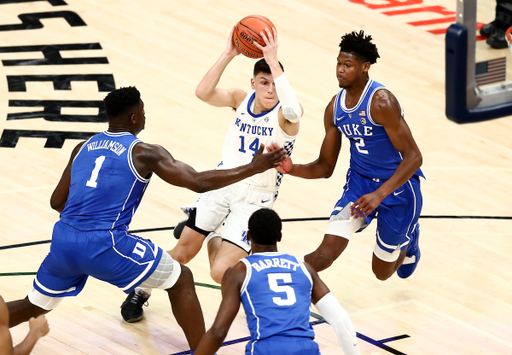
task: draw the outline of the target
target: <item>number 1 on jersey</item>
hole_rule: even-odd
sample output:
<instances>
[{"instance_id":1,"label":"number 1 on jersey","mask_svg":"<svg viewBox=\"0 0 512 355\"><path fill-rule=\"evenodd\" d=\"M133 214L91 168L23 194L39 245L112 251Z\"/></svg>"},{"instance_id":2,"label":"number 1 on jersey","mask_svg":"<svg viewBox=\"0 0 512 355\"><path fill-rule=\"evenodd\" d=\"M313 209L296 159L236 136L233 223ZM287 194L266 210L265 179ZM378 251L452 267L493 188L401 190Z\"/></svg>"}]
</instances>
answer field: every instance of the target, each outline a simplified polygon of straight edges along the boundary
<instances>
[{"instance_id":1,"label":"number 1 on jersey","mask_svg":"<svg viewBox=\"0 0 512 355\"><path fill-rule=\"evenodd\" d=\"M99 173L100 170L105 159L105 156L101 156L95 159L95 166L92 172L90 179L86 182L86 186L95 188L97 187L97 183L96 181L98 177Z\"/></svg>"}]
</instances>

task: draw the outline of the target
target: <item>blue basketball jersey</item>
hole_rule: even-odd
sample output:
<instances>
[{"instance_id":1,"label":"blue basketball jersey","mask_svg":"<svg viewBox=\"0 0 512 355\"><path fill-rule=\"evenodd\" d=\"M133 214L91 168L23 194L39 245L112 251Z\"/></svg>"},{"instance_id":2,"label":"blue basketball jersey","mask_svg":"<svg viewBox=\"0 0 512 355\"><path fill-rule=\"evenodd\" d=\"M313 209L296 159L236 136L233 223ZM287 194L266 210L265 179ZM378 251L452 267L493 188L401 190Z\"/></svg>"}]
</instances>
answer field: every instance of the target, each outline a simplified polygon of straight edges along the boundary
<instances>
[{"instance_id":1,"label":"blue basketball jersey","mask_svg":"<svg viewBox=\"0 0 512 355\"><path fill-rule=\"evenodd\" d=\"M400 152L396 150L388 136L383 126L374 122L371 116L370 108L372 99L375 92L381 89L386 89L383 85L370 79L366 85L358 102L353 108L349 109L345 106L346 92L343 88L338 94L335 99L333 120L338 129L350 140L350 165L352 169L363 176L371 178L388 179L393 175L403 158ZM423 177L423 174L419 168L415 174ZM404 114L400 105L402 118Z\"/></svg>"},{"instance_id":2,"label":"blue basketball jersey","mask_svg":"<svg viewBox=\"0 0 512 355\"><path fill-rule=\"evenodd\" d=\"M241 298L245 311L248 325L251 335L251 340L247 346L248 350L254 347L255 342L275 336L314 338L314 332L309 322L311 303L312 279L303 262L294 256L278 252L254 254L240 260L246 264L246 277L241 289Z\"/></svg>"},{"instance_id":3,"label":"blue basketball jersey","mask_svg":"<svg viewBox=\"0 0 512 355\"><path fill-rule=\"evenodd\" d=\"M115 229L128 230L132 217L138 207L150 180L150 175L146 178L139 175L132 163L132 149L140 140L130 133L113 133L106 131L92 137L83 145L73 161L71 171L71 181L68 198L64 209L61 214L61 221L66 224L78 230L111 230Z\"/></svg>"}]
</instances>

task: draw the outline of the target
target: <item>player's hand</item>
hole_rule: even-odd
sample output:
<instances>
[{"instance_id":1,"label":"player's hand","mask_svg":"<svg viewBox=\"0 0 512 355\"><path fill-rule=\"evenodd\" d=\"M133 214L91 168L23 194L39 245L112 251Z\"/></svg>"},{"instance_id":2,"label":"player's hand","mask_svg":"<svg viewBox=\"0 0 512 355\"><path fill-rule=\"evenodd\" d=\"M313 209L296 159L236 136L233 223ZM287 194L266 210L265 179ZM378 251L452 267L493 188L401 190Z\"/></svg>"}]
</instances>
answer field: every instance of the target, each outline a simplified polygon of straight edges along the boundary
<instances>
[{"instance_id":1,"label":"player's hand","mask_svg":"<svg viewBox=\"0 0 512 355\"><path fill-rule=\"evenodd\" d=\"M282 160L280 165L276 167L276 170L283 174L287 174L292 170L293 164L292 160L291 159L287 154L283 160ZM276 143L272 143L272 144L266 147L267 151L270 152L275 151L275 150L280 148Z\"/></svg>"},{"instance_id":2,"label":"player's hand","mask_svg":"<svg viewBox=\"0 0 512 355\"><path fill-rule=\"evenodd\" d=\"M278 62L277 55L278 42L277 41L277 30L274 28L271 29L265 28L265 32L261 31L260 33L265 43L265 47L254 41L255 46L262 51L266 62L270 65L272 62L276 63Z\"/></svg>"},{"instance_id":3,"label":"player's hand","mask_svg":"<svg viewBox=\"0 0 512 355\"><path fill-rule=\"evenodd\" d=\"M254 156L251 163L256 169L258 173L263 172L271 168L277 168L286 156L286 151L282 148L278 148L268 153L264 153L265 145L261 144L258 151Z\"/></svg>"},{"instance_id":4,"label":"player's hand","mask_svg":"<svg viewBox=\"0 0 512 355\"><path fill-rule=\"evenodd\" d=\"M376 209L383 199L377 192L373 192L362 196L351 206L351 211L350 215L355 218L363 218L367 217L370 213Z\"/></svg>"},{"instance_id":5,"label":"player's hand","mask_svg":"<svg viewBox=\"0 0 512 355\"><path fill-rule=\"evenodd\" d=\"M38 338L45 336L49 331L50 330L49 325L45 316L41 315L36 318L33 318L33 317L29 319L29 325L30 331L34 333Z\"/></svg>"},{"instance_id":6,"label":"player's hand","mask_svg":"<svg viewBox=\"0 0 512 355\"><path fill-rule=\"evenodd\" d=\"M241 53L237 47L234 42L233 35L233 34L235 30L235 26L233 26L229 35L228 42L225 50L226 54L236 56L240 54Z\"/></svg>"}]
</instances>

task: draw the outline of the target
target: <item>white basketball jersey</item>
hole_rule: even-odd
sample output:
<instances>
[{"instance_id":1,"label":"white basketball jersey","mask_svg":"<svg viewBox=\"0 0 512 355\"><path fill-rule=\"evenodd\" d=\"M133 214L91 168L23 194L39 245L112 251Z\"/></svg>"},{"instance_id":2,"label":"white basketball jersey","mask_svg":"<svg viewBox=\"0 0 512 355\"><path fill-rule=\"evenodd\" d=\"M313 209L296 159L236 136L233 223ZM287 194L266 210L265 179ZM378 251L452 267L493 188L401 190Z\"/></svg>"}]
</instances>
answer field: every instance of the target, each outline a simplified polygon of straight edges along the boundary
<instances>
[{"instance_id":1,"label":"white basketball jersey","mask_svg":"<svg viewBox=\"0 0 512 355\"><path fill-rule=\"evenodd\" d=\"M268 145L275 143L280 147L284 147L288 155L291 155L296 136L290 136L281 129L278 118L278 112L281 105L280 101L272 110L257 115L251 112L251 107L255 98L255 91L253 90L248 92L246 97L236 111L235 117L231 123L227 133L223 148L223 160L217 169L229 169L250 163L255 153L258 151L260 144ZM276 192L281 182L282 174L275 169L270 169L262 173L256 174L242 181L260 187L275 188Z\"/></svg>"}]
</instances>

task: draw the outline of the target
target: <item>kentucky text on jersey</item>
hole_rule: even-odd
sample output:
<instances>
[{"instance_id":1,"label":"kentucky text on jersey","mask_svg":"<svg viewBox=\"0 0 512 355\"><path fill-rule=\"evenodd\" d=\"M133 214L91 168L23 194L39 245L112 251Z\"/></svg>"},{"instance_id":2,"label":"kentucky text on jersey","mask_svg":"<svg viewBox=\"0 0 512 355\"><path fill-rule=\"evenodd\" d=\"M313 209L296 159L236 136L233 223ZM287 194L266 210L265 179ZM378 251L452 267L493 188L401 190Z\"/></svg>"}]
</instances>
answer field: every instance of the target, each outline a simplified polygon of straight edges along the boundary
<instances>
[{"instance_id":1,"label":"kentucky text on jersey","mask_svg":"<svg viewBox=\"0 0 512 355\"><path fill-rule=\"evenodd\" d=\"M107 149L113 152L119 156L126 151L126 147L123 145L115 141L109 140L100 140L102 141L98 141L92 142L87 145L88 151L99 149Z\"/></svg>"},{"instance_id":2,"label":"kentucky text on jersey","mask_svg":"<svg viewBox=\"0 0 512 355\"><path fill-rule=\"evenodd\" d=\"M247 123L241 123L241 121L238 117L235 122L235 125L240 128L240 132L244 132L248 134L252 134L262 136L271 136L272 134L273 128L269 127L263 127L255 125L251 125Z\"/></svg>"},{"instance_id":3,"label":"kentucky text on jersey","mask_svg":"<svg viewBox=\"0 0 512 355\"><path fill-rule=\"evenodd\" d=\"M252 263L251 266L258 272L265 269L274 268L283 268L290 269L294 268L293 269L294 272L299 266L299 264L294 262L293 261L281 258L271 258L273 259L269 259L259 260L259 263Z\"/></svg>"}]
</instances>

